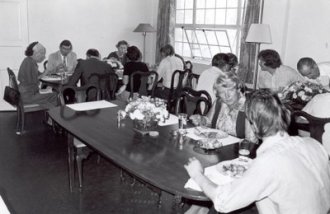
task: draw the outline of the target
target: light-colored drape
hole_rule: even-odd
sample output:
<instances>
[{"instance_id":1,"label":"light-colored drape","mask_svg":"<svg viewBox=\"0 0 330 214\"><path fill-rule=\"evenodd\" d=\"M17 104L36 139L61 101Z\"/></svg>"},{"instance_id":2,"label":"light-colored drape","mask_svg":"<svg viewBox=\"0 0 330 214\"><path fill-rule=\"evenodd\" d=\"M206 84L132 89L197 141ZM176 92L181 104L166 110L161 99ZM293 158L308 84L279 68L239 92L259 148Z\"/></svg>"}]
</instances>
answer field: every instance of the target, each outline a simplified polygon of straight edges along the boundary
<instances>
[{"instance_id":1,"label":"light-colored drape","mask_svg":"<svg viewBox=\"0 0 330 214\"><path fill-rule=\"evenodd\" d=\"M256 54L256 49L255 44L250 43L246 43L245 41L249 28L252 23L258 23L259 19L260 12L261 0L245 0L245 4L243 16L243 22L241 34L240 58L240 60L238 74L240 78L240 79L246 83L252 83L253 81L253 74Z\"/></svg>"},{"instance_id":2,"label":"light-colored drape","mask_svg":"<svg viewBox=\"0 0 330 214\"><path fill-rule=\"evenodd\" d=\"M174 45L174 41L175 19L175 0L159 0L158 12L157 29L156 53L156 63L159 63L161 59L160 50L160 48L167 44L168 44Z\"/></svg>"}]
</instances>

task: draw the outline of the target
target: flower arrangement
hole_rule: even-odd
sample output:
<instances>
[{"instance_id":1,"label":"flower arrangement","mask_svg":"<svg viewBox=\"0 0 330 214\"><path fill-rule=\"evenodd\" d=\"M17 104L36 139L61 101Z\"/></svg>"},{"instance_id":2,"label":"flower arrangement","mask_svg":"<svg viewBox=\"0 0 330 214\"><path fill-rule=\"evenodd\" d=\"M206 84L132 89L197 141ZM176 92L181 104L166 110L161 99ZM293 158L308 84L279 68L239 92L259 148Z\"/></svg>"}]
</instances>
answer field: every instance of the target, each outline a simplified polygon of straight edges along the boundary
<instances>
[{"instance_id":1,"label":"flower arrangement","mask_svg":"<svg viewBox=\"0 0 330 214\"><path fill-rule=\"evenodd\" d=\"M161 120L166 120L164 119L168 118L169 114L166 108L166 104L165 101L157 98L152 98L143 96L140 98L138 98L128 103L123 113L122 117L126 117L127 114L132 120L133 120L137 122L138 126L141 126L138 128L146 129L146 130L156 122L156 123Z\"/></svg>"},{"instance_id":2,"label":"flower arrangement","mask_svg":"<svg viewBox=\"0 0 330 214\"><path fill-rule=\"evenodd\" d=\"M288 86L284 88L282 92L278 94L279 98L285 101L292 101L304 105L312 99L315 95L328 92L327 91L322 85L321 85L309 82L303 82L297 81Z\"/></svg>"}]
</instances>

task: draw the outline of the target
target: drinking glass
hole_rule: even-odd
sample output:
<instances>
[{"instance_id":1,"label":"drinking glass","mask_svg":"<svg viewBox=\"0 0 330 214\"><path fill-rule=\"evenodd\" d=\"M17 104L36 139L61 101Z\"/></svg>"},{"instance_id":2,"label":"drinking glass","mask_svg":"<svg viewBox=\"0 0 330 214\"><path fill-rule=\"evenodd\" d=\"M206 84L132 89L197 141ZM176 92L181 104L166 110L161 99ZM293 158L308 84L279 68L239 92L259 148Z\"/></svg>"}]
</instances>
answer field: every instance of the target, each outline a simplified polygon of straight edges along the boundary
<instances>
[{"instance_id":1,"label":"drinking glass","mask_svg":"<svg viewBox=\"0 0 330 214\"><path fill-rule=\"evenodd\" d=\"M179 133L182 134L186 131L185 130L187 123L187 114L183 113L179 113L178 116L178 117Z\"/></svg>"},{"instance_id":2,"label":"drinking glass","mask_svg":"<svg viewBox=\"0 0 330 214\"><path fill-rule=\"evenodd\" d=\"M247 140L242 140L239 144L239 148L238 152L239 154L239 159L240 161L244 161L247 162L249 158L250 154L250 149L251 143Z\"/></svg>"}]
</instances>

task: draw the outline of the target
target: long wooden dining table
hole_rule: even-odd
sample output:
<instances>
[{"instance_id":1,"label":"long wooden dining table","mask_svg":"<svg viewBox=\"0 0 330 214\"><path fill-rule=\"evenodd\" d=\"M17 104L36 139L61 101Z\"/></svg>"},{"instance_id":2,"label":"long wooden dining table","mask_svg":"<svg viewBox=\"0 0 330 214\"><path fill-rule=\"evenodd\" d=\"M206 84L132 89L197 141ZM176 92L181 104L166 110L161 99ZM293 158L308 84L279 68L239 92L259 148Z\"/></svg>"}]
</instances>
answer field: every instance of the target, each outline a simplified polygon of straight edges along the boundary
<instances>
[{"instance_id":1,"label":"long wooden dining table","mask_svg":"<svg viewBox=\"0 0 330 214\"><path fill-rule=\"evenodd\" d=\"M183 136L172 134L178 129L178 125L159 126L156 130L160 133L156 138L148 135L143 135L133 130L133 122L129 119L123 119L118 127L117 118L117 113L119 109L123 109L124 104L116 101L117 106L115 107L91 110L87 111L75 111L66 106L57 107L49 110L49 116L68 132L68 155L70 189L72 188L73 178L73 137L77 138L127 172L161 191L161 197L168 195L173 196L174 201L181 201L182 198L200 201L209 201L209 198L202 192L192 190L183 188L189 177L184 167L190 157L195 157L199 159L204 167L210 166L224 160L228 160L237 157L237 153L238 145L234 144L222 147L214 153L209 153L205 154L198 152L193 148L197 145L195 141Z\"/></svg>"}]
</instances>

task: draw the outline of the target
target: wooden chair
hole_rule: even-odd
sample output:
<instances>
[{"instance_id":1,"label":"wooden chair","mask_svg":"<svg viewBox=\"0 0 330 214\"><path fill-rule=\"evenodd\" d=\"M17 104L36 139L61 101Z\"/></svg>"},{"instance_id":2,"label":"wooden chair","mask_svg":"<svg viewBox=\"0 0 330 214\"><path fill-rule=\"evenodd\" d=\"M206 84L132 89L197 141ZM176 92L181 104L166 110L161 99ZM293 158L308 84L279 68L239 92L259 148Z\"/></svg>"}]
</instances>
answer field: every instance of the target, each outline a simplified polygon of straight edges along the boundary
<instances>
[{"instance_id":1,"label":"wooden chair","mask_svg":"<svg viewBox=\"0 0 330 214\"><path fill-rule=\"evenodd\" d=\"M297 130L302 130L310 132L310 136L315 139L322 143L322 136L324 132L324 126L326 123L330 123L330 118L321 118L315 117L303 111L294 111L291 116L292 120L290 125L289 130L291 130L291 134L297 134ZM309 123L303 123L297 122L297 117L302 117L306 119Z\"/></svg>"},{"instance_id":2,"label":"wooden chair","mask_svg":"<svg viewBox=\"0 0 330 214\"><path fill-rule=\"evenodd\" d=\"M118 80L118 75L115 73L108 73L106 74L93 74L89 77L88 82L91 83L96 84L98 87L100 91L100 96L99 94L100 99L110 100L114 100L115 98L115 93L117 88Z\"/></svg>"},{"instance_id":3,"label":"wooden chair","mask_svg":"<svg viewBox=\"0 0 330 214\"><path fill-rule=\"evenodd\" d=\"M186 87L184 88L183 88L180 95L176 101L175 112L176 116L180 113L187 113L188 116L195 114L199 114L205 116L208 112L212 105L210 96L207 92L203 90L199 91L196 91L190 88ZM201 104L204 103L204 105L202 109Z\"/></svg>"},{"instance_id":4,"label":"wooden chair","mask_svg":"<svg viewBox=\"0 0 330 214\"><path fill-rule=\"evenodd\" d=\"M181 94L181 90L185 87L187 81L188 73L189 75L189 70L182 71L178 70L176 70L172 75L171 81L171 85L170 90L168 97L168 109L170 112L174 112L175 104L176 100L179 96Z\"/></svg>"},{"instance_id":5,"label":"wooden chair","mask_svg":"<svg viewBox=\"0 0 330 214\"><path fill-rule=\"evenodd\" d=\"M146 72L137 71L133 73L132 73L130 77L130 89L131 89L130 93L130 97L133 98L134 90L134 80L137 78L141 79L140 80L140 84L138 88L138 94L141 95L146 96L151 95L149 96L154 97L154 94L157 83L158 75L158 73L154 71Z\"/></svg>"},{"instance_id":6,"label":"wooden chair","mask_svg":"<svg viewBox=\"0 0 330 214\"><path fill-rule=\"evenodd\" d=\"M16 107L17 113L17 118L16 133L17 135L21 135L24 133L25 115L27 113L47 110L47 108L43 107L36 103L34 104L24 104L23 102L19 91L17 82L16 77L13 71L9 68L7 68L7 70L9 77L9 86L5 88L4 96L4 100L15 107Z\"/></svg>"},{"instance_id":7,"label":"wooden chair","mask_svg":"<svg viewBox=\"0 0 330 214\"><path fill-rule=\"evenodd\" d=\"M94 101L99 100L99 96L98 96L100 93L98 87L94 85L89 84L82 87L68 86L63 87L61 91L59 96L60 100L60 104L63 106L67 104L71 104L83 102ZM79 140L75 138L73 138L73 146L75 150L75 155L75 159L77 167L79 183L79 188L82 189L83 183L82 178L83 180L82 171L82 161L86 159L89 155L92 150ZM74 154L69 154L70 157L70 155L74 155Z\"/></svg>"},{"instance_id":8,"label":"wooden chair","mask_svg":"<svg viewBox=\"0 0 330 214\"><path fill-rule=\"evenodd\" d=\"M189 72L187 79L187 84L186 86L191 88L194 89L197 87L198 82L200 75L193 73L192 72L190 69Z\"/></svg>"}]
</instances>

